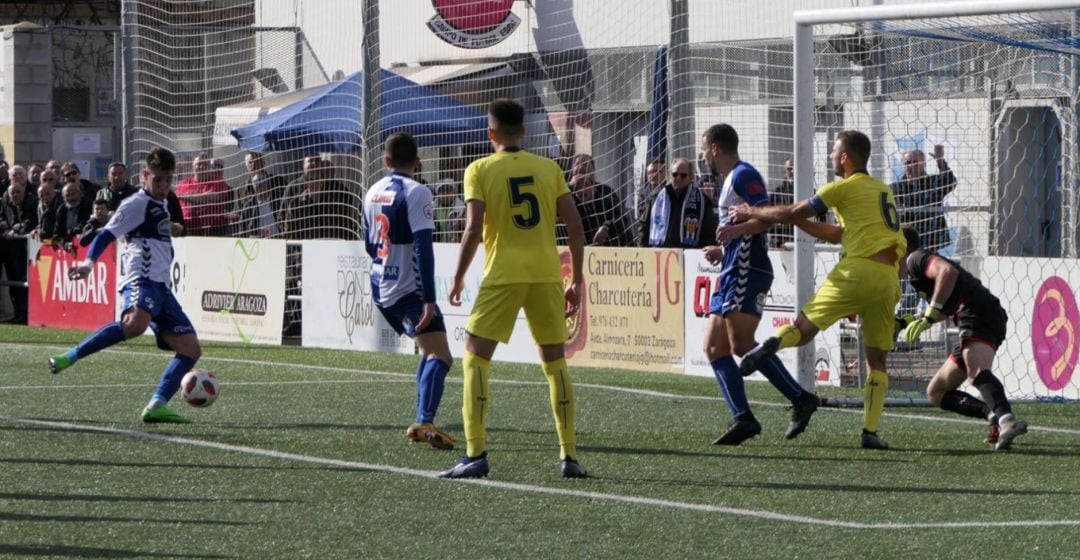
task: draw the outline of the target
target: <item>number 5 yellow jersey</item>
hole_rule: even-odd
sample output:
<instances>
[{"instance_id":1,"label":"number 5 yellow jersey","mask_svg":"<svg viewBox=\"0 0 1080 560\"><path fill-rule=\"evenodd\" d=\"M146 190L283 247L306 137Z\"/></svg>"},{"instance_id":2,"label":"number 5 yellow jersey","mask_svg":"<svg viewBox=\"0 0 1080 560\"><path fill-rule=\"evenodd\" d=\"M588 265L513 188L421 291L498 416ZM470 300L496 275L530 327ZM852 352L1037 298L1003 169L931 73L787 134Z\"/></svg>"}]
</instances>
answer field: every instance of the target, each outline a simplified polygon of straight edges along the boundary
<instances>
[{"instance_id":1,"label":"number 5 yellow jersey","mask_svg":"<svg viewBox=\"0 0 1080 560\"><path fill-rule=\"evenodd\" d=\"M557 198L570 194L561 168L552 160L513 147L475 161L467 167L464 177L465 200L484 201L486 209L483 226L483 239L486 252L483 285L526 283L562 282L561 269L556 243Z\"/></svg>"}]
</instances>

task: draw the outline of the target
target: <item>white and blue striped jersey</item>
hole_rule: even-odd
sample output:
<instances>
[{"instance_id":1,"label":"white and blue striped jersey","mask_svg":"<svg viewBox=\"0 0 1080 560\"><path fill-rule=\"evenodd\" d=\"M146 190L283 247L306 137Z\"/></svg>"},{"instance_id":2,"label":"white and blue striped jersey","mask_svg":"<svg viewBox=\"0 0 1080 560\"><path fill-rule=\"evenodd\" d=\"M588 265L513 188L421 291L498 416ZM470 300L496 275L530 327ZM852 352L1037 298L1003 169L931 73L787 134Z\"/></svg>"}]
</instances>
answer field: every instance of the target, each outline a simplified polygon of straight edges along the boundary
<instances>
[{"instance_id":1,"label":"white and blue striped jersey","mask_svg":"<svg viewBox=\"0 0 1080 560\"><path fill-rule=\"evenodd\" d=\"M112 216L104 229L117 238L126 237L126 244L121 255L121 269L124 273L118 286L122 288L136 279L144 278L171 286L170 271L174 254L171 237L171 221L165 200L155 200L143 189L139 189L136 193L126 198Z\"/></svg>"},{"instance_id":2,"label":"white and blue striped jersey","mask_svg":"<svg viewBox=\"0 0 1080 560\"><path fill-rule=\"evenodd\" d=\"M414 233L424 230L434 230L434 213L432 193L428 187L403 174L390 173L371 187L366 194L364 208L365 240L366 251L373 261L370 275L375 303L381 307L389 307L405 296L411 294L422 294L420 270L414 247Z\"/></svg>"},{"instance_id":3,"label":"white and blue striped jersey","mask_svg":"<svg viewBox=\"0 0 1080 560\"><path fill-rule=\"evenodd\" d=\"M721 227L732 223L727 211L732 207L744 203L753 206L768 204L769 200L764 180L758 171L746 161L739 161L727 175L718 198L719 223ZM743 277L751 271L772 274L771 262L768 256L767 235L764 231L758 234L739 237L729 240L725 243L721 274L735 273Z\"/></svg>"}]
</instances>

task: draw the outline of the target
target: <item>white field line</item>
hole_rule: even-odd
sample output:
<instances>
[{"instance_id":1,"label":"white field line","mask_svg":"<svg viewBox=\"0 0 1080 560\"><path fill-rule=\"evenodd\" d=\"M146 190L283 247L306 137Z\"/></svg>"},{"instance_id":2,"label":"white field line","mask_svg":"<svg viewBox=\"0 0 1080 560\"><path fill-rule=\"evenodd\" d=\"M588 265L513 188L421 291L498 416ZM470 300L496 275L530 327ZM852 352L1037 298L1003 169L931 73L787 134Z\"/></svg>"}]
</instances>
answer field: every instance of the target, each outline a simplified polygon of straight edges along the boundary
<instances>
[{"instance_id":1,"label":"white field line","mask_svg":"<svg viewBox=\"0 0 1080 560\"><path fill-rule=\"evenodd\" d=\"M1026 520L928 523L863 523L799 516L761 510L754 510L674 501L644 497L576 490L567 488L550 487L482 479L447 481L517 492L551 495L617 503L685 510L844 529L879 530L1034 527L1080 526L1080 520ZM69 423L0 416L0 421L81 431L98 434L128 437L258 456L282 460L325 465L348 469L389 473L437 480L436 472L383 465L340 460L216 442L177 436Z\"/></svg>"},{"instance_id":2,"label":"white field line","mask_svg":"<svg viewBox=\"0 0 1080 560\"><path fill-rule=\"evenodd\" d=\"M204 356L199 361L231 363L298 369L402 378L404 380L415 380L415 374L350 368L235 358ZM652 397L693 400L719 401L720 397L712 396L686 395L657 391L587 383L574 383L575 388L586 388ZM985 426L985 422L979 420L890 412L885 412L883 416L897 418L943 423ZM65 385L63 386L0 386L0 390L64 388L85 388L104 387L100 385ZM1080 436L1080 429L1030 426L1030 431L1076 435ZM122 355L154 357L164 356L159 352L146 352L110 349L104 352ZM248 384L308 384L353 382L348 380L331 380L323 382L314 381L276 382L242 382ZM547 385L542 381L527 381L491 379L491 383L506 385ZM843 409L823 407L818 412L862 414L862 410L854 409ZM750 401L754 406L777 407L788 408L789 404L764 401ZM34 345L28 348L40 348L60 350L67 350L67 346ZM0 348L7 347L26 350L26 345L0 342ZM451 382L460 383L459 378L448 378ZM229 385L239 384L228 381ZM125 385L113 385L119 387Z\"/></svg>"}]
</instances>

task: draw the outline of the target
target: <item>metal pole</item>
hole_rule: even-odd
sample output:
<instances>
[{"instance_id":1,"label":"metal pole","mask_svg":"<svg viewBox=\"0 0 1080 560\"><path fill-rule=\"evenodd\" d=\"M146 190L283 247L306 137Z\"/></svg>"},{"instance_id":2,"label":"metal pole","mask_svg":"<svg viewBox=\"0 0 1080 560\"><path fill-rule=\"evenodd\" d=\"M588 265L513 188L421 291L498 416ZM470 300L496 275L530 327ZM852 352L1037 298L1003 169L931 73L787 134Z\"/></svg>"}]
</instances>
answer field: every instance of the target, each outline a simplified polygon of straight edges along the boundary
<instances>
[{"instance_id":1,"label":"metal pole","mask_svg":"<svg viewBox=\"0 0 1080 560\"><path fill-rule=\"evenodd\" d=\"M694 135L695 118L690 63L689 34L689 15L688 0L670 0L671 18L669 61L670 95L671 102L669 116L670 137L669 150L672 159L680 157L695 161L697 145Z\"/></svg>"},{"instance_id":2,"label":"metal pole","mask_svg":"<svg viewBox=\"0 0 1080 560\"><path fill-rule=\"evenodd\" d=\"M121 160L130 167L135 164L134 155L135 99L135 85L136 67L134 59L134 51L137 41L137 14L130 0L125 0L122 4L120 41L122 46L121 67L121 94L120 98L121 114Z\"/></svg>"},{"instance_id":3,"label":"metal pole","mask_svg":"<svg viewBox=\"0 0 1080 560\"><path fill-rule=\"evenodd\" d=\"M361 121L361 130L363 131L362 166L361 184L367 186L379 172L379 126L380 112L377 102L379 95L380 54L379 35L379 0L362 0L363 20L362 58L363 72Z\"/></svg>"},{"instance_id":4,"label":"metal pole","mask_svg":"<svg viewBox=\"0 0 1080 560\"><path fill-rule=\"evenodd\" d=\"M811 196L813 189L813 164L815 141L814 97L815 93L813 27L796 23L794 37L794 91L795 95L794 112L794 200L803 200ZM795 255L796 313L813 295L815 259L813 237L795 227ZM814 360L815 352L814 344L806 344L797 349L798 380L804 388L813 389L815 382Z\"/></svg>"}]
</instances>

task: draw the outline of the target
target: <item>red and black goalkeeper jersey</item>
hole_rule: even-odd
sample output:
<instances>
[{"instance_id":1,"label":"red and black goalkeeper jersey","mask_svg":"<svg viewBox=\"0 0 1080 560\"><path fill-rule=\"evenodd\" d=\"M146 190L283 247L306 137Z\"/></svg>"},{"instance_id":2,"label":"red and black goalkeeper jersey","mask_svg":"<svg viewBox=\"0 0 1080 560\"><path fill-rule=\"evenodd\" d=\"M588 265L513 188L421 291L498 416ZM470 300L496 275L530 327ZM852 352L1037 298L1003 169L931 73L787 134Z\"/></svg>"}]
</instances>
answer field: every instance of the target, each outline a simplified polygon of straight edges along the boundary
<instances>
[{"instance_id":1,"label":"red and black goalkeeper jersey","mask_svg":"<svg viewBox=\"0 0 1080 560\"><path fill-rule=\"evenodd\" d=\"M990 303L997 304L998 300L977 278L957 263L934 252L919 249L910 253L904 263L909 275L911 284L923 299L929 301L934 292L935 280L926 277L926 272L934 259L944 259L960 272L952 291L943 305L942 313L947 316L953 316L960 306L981 303Z\"/></svg>"}]
</instances>

